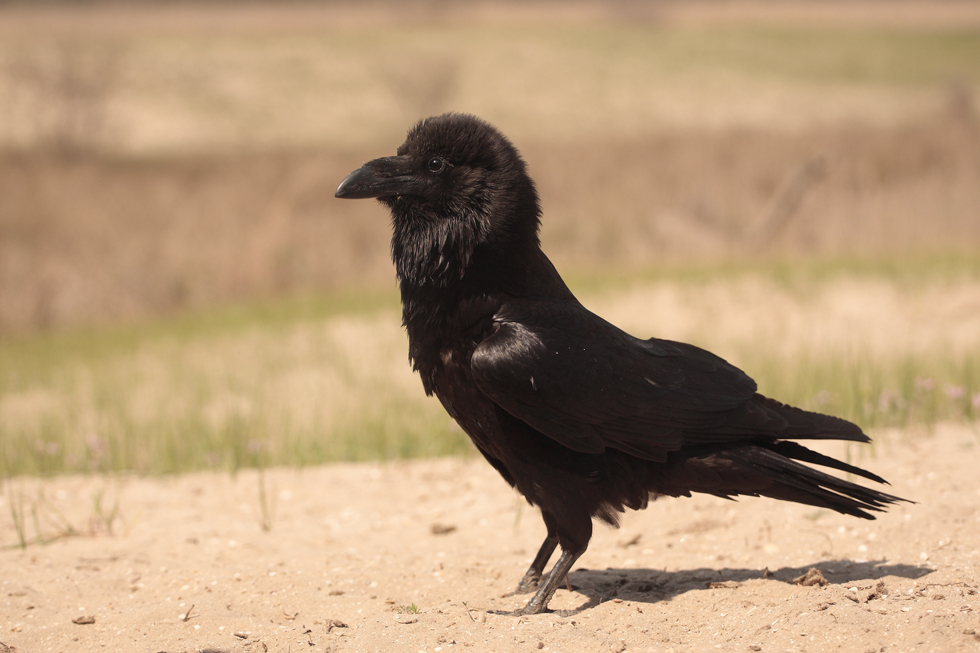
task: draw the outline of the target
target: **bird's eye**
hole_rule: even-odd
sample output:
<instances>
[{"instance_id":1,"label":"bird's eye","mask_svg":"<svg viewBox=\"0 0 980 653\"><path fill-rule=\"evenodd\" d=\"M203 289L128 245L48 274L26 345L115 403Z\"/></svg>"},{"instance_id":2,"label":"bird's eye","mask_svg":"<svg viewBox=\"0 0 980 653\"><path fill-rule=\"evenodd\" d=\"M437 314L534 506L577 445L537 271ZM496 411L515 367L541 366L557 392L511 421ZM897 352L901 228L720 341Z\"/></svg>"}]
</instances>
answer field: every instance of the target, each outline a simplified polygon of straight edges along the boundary
<instances>
[{"instance_id":1,"label":"bird's eye","mask_svg":"<svg viewBox=\"0 0 980 653\"><path fill-rule=\"evenodd\" d=\"M437 157L432 157L428 162L427 166L429 171L434 173L438 173L442 171L445 167L445 163L442 159Z\"/></svg>"}]
</instances>

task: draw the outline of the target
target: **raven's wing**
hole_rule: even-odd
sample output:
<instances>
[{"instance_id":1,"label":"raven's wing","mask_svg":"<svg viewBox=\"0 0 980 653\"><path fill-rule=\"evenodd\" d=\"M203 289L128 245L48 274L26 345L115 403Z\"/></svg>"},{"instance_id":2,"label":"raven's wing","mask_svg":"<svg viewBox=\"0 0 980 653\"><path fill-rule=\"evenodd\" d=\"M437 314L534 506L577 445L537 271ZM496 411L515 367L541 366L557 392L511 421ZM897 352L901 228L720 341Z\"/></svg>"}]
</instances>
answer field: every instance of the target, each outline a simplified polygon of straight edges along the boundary
<instances>
[{"instance_id":1,"label":"raven's wing","mask_svg":"<svg viewBox=\"0 0 980 653\"><path fill-rule=\"evenodd\" d=\"M608 447L655 461L665 461L667 453L683 446L757 439L816 438L867 439L856 426L846 421L796 409L758 395L755 382L742 371L709 352L688 344L658 339L642 340L632 337L574 302L535 302L506 307L495 318L495 331L474 350L470 365L479 389L506 411L569 448L584 453L601 453Z\"/></svg>"}]
</instances>

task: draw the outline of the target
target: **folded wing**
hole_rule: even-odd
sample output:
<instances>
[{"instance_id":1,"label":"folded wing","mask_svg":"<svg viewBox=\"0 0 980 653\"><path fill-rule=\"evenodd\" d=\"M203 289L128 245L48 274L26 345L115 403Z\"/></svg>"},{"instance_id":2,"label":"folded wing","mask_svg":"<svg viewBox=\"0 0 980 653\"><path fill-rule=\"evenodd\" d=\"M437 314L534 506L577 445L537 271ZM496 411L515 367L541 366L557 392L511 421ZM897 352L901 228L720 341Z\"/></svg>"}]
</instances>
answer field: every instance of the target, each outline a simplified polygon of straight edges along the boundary
<instances>
[{"instance_id":1,"label":"folded wing","mask_svg":"<svg viewBox=\"0 0 980 653\"><path fill-rule=\"evenodd\" d=\"M785 439L837 439L868 441L859 428L847 421L786 406L756 393L756 383L740 370L719 357L694 346L666 340L634 338L585 309L580 304L526 303L506 306L497 317L494 332L477 347L471 359L472 372L481 391L507 411L572 450L597 454L611 447L652 461L664 461L668 453L689 445L744 442L774 443Z\"/></svg>"}]
</instances>

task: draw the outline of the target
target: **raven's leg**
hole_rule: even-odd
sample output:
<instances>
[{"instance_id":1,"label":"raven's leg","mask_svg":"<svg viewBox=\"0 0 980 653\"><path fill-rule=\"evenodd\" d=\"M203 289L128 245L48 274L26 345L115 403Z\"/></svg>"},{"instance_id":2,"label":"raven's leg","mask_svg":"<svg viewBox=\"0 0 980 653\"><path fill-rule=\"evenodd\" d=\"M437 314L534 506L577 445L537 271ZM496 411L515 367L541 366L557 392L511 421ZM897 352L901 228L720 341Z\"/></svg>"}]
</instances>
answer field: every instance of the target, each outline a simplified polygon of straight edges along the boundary
<instances>
[{"instance_id":1,"label":"raven's leg","mask_svg":"<svg viewBox=\"0 0 980 653\"><path fill-rule=\"evenodd\" d=\"M561 549L561 555L531 600L518 613L523 615L536 614L547 611L548 604L559 586L567 582L568 573L575 562L586 550L592 534L592 520L587 514L585 517L575 520L566 520L561 526L559 542ZM559 533L558 528L552 530L549 525L549 536L552 532ZM546 524L553 520L546 519Z\"/></svg>"},{"instance_id":2,"label":"raven's leg","mask_svg":"<svg viewBox=\"0 0 980 653\"><path fill-rule=\"evenodd\" d=\"M561 556L547 576L544 583L524 608L517 612L522 615L536 614L547 611L547 606L558 587L565 581L572 566L585 550L584 548L578 551L562 550Z\"/></svg>"},{"instance_id":3,"label":"raven's leg","mask_svg":"<svg viewBox=\"0 0 980 653\"><path fill-rule=\"evenodd\" d=\"M549 513L542 511L542 516L547 529L547 535L532 563L516 589L511 595L524 594L529 593L537 589L543 575L544 569L551 557L559 542L556 532L556 526Z\"/></svg>"},{"instance_id":4,"label":"raven's leg","mask_svg":"<svg viewBox=\"0 0 980 653\"><path fill-rule=\"evenodd\" d=\"M543 574L543 570L552 555L558 544L558 538L554 535L548 535L541 546L529 569L527 571L512 595L529 593L537 589Z\"/></svg>"}]
</instances>

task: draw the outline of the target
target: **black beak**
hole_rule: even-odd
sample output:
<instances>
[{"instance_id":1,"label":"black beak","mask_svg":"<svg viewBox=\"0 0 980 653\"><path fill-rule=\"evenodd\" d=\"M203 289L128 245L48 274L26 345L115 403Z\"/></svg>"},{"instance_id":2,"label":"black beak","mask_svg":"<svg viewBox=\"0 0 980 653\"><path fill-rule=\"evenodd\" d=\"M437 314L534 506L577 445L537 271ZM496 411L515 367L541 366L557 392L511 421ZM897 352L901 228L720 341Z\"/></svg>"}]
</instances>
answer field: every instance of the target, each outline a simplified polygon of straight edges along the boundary
<instances>
[{"instance_id":1,"label":"black beak","mask_svg":"<svg viewBox=\"0 0 980 653\"><path fill-rule=\"evenodd\" d=\"M360 168L349 174L340 184L335 193L335 197L349 199L380 198L392 196L417 194L421 189L421 184L412 167L412 158L408 156L392 156L373 160L366 163Z\"/></svg>"}]
</instances>

